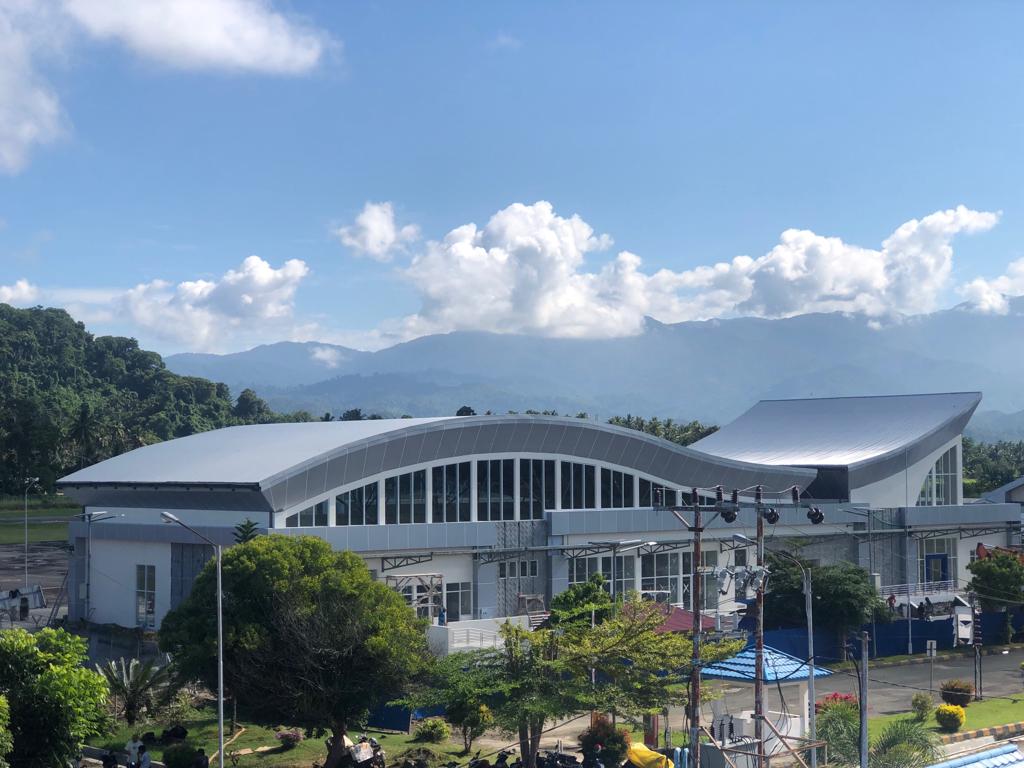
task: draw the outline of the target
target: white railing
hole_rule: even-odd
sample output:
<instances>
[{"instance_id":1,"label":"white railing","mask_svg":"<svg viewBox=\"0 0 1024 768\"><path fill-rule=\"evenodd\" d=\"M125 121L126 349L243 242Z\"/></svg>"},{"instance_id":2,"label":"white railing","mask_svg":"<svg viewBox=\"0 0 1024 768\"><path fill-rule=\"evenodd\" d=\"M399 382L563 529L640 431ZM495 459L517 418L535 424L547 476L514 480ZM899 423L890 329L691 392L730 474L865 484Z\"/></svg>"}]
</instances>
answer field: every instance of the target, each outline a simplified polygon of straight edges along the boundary
<instances>
[{"instance_id":1,"label":"white railing","mask_svg":"<svg viewBox=\"0 0 1024 768\"><path fill-rule=\"evenodd\" d=\"M891 594L898 597L902 596L925 595L940 593L957 593L956 583L952 580L941 581L925 582L914 584L907 584L883 586L880 590L880 593L884 599Z\"/></svg>"},{"instance_id":2,"label":"white railing","mask_svg":"<svg viewBox=\"0 0 1024 768\"><path fill-rule=\"evenodd\" d=\"M476 628L448 628L448 640L449 648L498 648L502 643L500 635L493 631Z\"/></svg>"}]
</instances>

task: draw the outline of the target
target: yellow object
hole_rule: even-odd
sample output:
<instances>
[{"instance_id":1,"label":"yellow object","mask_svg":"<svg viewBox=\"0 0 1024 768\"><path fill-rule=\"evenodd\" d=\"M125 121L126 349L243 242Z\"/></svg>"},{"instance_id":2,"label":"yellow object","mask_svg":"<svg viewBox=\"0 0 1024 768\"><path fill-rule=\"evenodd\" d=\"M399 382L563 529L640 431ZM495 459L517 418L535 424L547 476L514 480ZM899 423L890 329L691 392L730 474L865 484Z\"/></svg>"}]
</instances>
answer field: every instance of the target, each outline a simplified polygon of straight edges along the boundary
<instances>
[{"instance_id":1,"label":"yellow object","mask_svg":"<svg viewBox=\"0 0 1024 768\"><path fill-rule=\"evenodd\" d=\"M627 757L629 762L637 768L674 768L673 762L666 756L649 748L641 743L632 743L627 750Z\"/></svg>"}]
</instances>

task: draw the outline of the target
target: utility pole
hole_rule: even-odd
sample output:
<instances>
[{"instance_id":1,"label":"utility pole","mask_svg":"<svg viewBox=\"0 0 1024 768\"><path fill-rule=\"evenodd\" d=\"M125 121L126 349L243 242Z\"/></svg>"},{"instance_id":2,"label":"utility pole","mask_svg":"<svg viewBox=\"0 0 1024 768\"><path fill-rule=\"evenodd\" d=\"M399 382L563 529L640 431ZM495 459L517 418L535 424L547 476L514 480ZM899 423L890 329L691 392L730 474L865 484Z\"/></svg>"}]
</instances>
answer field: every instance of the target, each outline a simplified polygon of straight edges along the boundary
<instances>
[{"instance_id":1,"label":"utility pole","mask_svg":"<svg viewBox=\"0 0 1024 768\"><path fill-rule=\"evenodd\" d=\"M912 592L910 579L911 561L909 557L906 559L907 587L907 636L908 648L907 652L909 656L913 656L912 625L912 616L913 610L911 602L911 596ZM913 538L908 527L907 532L908 551L909 549L909 543ZM917 554L915 550L915 559L914 570L916 583L917 576L916 557Z\"/></svg>"},{"instance_id":2,"label":"utility pole","mask_svg":"<svg viewBox=\"0 0 1024 768\"><path fill-rule=\"evenodd\" d=\"M765 714L764 697L764 593L766 581L764 569L765 565L764 550L764 518L762 512L763 490L759 484L755 490L756 532L758 579L756 597L755 656L755 739L757 743L757 768L765 768L764 718Z\"/></svg>"},{"instance_id":3,"label":"utility pole","mask_svg":"<svg viewBox=\"0 0 1024 768\"><path fill-rule=\"evenodd\" d=\"M981 624L981 615L976 594L972 592L970 597L972 613L972 636L974 655L974 684L975 692L974 697L975 701L981 700L983 696L982 663L982 648L983 640Z\"/></svg>"},{"instance_id":4,"label":"utility pole","mask_svg":"<svg viewBox=\"0 0 1024 768\"><path fill-rule=\"evenodd\" d=\"M809 737L812 742L816 740L816 705L815 682L815 663L813 626L813 598L812 593L813 587L810 569L802 567L805 598L805 611L807 620L808 636L808 680L809 710L808 715ZM817 768L817 748L811 750L810 757L810 768Z\"/></svg>"},{"instance_id":5,"label":"utility pole","mask_svg":"<svg viewBox=\"0 0 1024 768\"><path fill-rule=\"evenodd\" d=\"M29 590L29 527L28 504L28 495L31 489L39 484L39 477L30 477L25 479L24 492L24 589L26 594Z\"/></svg>"},{"instance_id":6,"label":"utility pole","mask_svg":"<svg viewBox=\"0 0 1024 768\"><path fill-rule=\"evenodd\" d=\"M700 566L702 554L702 535L703 529L698 488L692 488L693 522L694 544L691 569L691 591L693 620L692 633L692 654L690 704L690 748L695 766L700 767L700 703L701 687L700 656L702 613L702 596Z\"/></svg>"},{"instance_id":7,"label":"utility pole","mask_svg":"<svg viewBox=\"0 0 1024 768\"><path fill-rule=\"evenodd\" d=\"M860 746L859 750L860 762L860 768L868 768L868 675L869 635L865 630L861 635L860 691L860 729L859 738Z\"/></svg>"}]
</instances>

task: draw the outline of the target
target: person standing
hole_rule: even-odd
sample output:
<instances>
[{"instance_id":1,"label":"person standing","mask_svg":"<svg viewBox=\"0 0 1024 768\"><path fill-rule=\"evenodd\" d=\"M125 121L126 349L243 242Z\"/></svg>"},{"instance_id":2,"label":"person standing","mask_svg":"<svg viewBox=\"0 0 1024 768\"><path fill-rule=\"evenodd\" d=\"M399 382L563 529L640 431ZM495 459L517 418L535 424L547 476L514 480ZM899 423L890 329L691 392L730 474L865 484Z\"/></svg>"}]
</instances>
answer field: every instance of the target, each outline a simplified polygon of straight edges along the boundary
<instances>
[{"instance_id":1,"label":"person standing","mask_svg":"<svg viewBox=\"0 0 1024 768\"><path fill-rule=\"evenodd\" d=\"M128 756L128 768L137 768L139 763L139 756L140 750L144 745L140 738L139 734L135 732L125 746L125 750Z\"/></svg>"},{"instance_id":2,"label":"person standing","mask_svg":"<svg viewBox=\"0 0 1024 768\"><path fill-rule=\"evenodd\" d=\"M151 758L146 746L143 744L139 749L139 759L138 768L152 768Z\"/></svg>"}]
</instances>

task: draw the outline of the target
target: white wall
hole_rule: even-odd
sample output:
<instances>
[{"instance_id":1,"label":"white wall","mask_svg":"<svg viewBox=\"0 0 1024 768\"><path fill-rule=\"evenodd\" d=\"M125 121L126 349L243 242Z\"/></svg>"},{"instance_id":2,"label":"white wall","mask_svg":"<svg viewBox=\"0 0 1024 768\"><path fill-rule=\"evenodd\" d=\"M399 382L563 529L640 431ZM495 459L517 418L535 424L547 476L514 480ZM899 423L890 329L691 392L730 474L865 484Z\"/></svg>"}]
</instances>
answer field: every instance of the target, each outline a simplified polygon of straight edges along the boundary
<instances>
[{"instance_id":1,"label":"white wall","mask_svg":"<svg viewBox=\"0 0 1024 768\"><path fill-rule=\"evenodd\" d=\"M890 508L915 506L924 480L939 458L954 445L958 447L958 501L962 495L962 440L959 435L924 458L901 471L875 483L850 489L851 502L861 502L869 504L875 508Z\"/></svg>"},{"instance_id":2,"label":"white wall","mask_svg":"<svg viewBox=\"0 0 1024 768\"><path fill-rule=\"evenodd\" d=\"M133 628L136 624L136 565L155 565L156 589L156 627L169 610L171 547L170 543L132 542L99 539L94 537L92 541L92 553L90 569L91 593L90 620L97 624L111 623Z\"/></svg>"}]
</instances>

